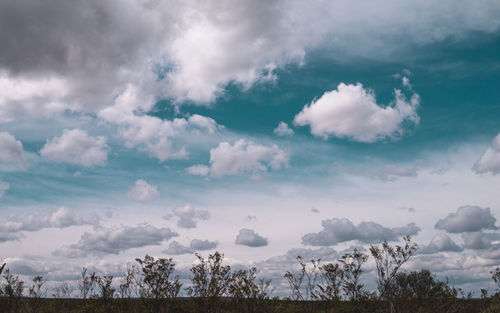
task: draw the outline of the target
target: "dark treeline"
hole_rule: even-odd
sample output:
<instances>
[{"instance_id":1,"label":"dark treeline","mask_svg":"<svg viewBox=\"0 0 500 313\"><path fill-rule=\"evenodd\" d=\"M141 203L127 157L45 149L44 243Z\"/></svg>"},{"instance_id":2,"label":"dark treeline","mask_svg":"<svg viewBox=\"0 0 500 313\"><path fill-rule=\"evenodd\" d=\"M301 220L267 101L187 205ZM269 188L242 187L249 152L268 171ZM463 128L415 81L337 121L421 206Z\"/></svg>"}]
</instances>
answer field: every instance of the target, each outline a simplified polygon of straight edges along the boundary
<instances>
[{"instance_id":1,"label":"dark treeline","mask_svg":"<svg viewBox=\"0 0 500 313\"><path fill-rule=\"evenodd\" d=\"M257 268L233 270L223 262L223 255L217 252L205 258L196 253L198 260L191 268L191 285L184 287L178 276L174 276L175 266L172 258L156 258L146 255L143 259L137 258L135 265L128 265L120 281L115 281L113 276L90 273L83 266L76 291L65 282L54 287L49 295L43 277L37 276L27 284L12 274L5 264L0 267L1 280L0 291L0 312L142 312L156 313L177 312L334 312L479 312L487 313L500 312L500 267L490 272L497 287L496 292L490 295L485 289L481 289L481 298L472 298L472 294L450 286L447 281L440 281L428 270L404 271L400 268L413 256L418 247L406 236L403 245L390 246L387 242L371 246L368 255L355 249L333 262L323 262L319 259L306 262L298 255L299 271L288 271L283 275L290 287L290 295L284 298L272 297L271 279L257 279ZM367 291L360 279L365 264L371 256L376 263L377 291ZM181 290L188 296L179 297Z\"/></svg>"}]
</instances>

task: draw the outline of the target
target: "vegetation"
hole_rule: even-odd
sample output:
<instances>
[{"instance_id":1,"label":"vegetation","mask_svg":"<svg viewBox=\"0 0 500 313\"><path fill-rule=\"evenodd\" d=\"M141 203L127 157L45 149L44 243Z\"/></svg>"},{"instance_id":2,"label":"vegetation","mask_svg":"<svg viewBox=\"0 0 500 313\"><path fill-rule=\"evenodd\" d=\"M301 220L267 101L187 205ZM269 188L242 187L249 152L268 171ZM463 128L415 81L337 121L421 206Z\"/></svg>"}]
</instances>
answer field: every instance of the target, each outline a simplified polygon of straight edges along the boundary
<instances>
[{"instance_id":1,"label":"vegetation","mask_svg":"<svg viewBox=\"0 0 500 313\"><path fill-rule=\"evenodd\" d=\"M290 288L290 296L284 298L272 297L271 279L257 278L257 267L235 270L224 263L224 255L217 252L205 258L196 253L197 260L190 270L190 283L186 288L175 274L175 264L172 258L157 258L147 255L142 259L135 259L135 264L128 265L120 281L116 281L113 276L90 273L86 267L82 268L77 288L73 290L66 282L56 285L49 296L43 276L35 276L28 287L3 264L0 268L0 312L38 313L49 312L146 312L154 313L183 312L208 312L212 313L227 312L312 312L384 312L397 313L416 312L480 312L485 313L500 312L500 267L489 272L497 288L491 296L482 288L480 299L473 299L471 295L449 285L448 280L440 281L427 269L416 271L405 271L401 268L414 254L418 247L412 242L410 237L405 237L403 245L390 246L387 242L371 246L368 255L356 249L351 253L346 253L337 260L324 263L319 258L306 263L301 256L297 256L299 271L285 271L284 277ZM377 291L367 291L361 281L364 264L371 258L375 261ZM186 296L181 297L183 291Z\"/></svg>"}]
</instances>

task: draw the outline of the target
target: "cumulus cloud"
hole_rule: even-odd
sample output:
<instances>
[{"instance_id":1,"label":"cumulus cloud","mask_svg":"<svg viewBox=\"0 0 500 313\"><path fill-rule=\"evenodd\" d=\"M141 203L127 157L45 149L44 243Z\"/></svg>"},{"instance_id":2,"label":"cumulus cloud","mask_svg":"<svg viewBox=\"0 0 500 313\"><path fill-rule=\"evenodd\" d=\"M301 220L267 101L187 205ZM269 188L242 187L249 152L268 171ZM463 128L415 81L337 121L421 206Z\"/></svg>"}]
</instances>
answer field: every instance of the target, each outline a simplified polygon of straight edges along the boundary
<instances>
[{"instance_id":1,"label":"cumulus cloud","mask_svg":"<svg viewBox=\"0 0 500 313\"><path fill-rule=\"evenodd\" d=\"M457 245L448 235L444 234L437 234L431 241L427 246L424 246L418 250L418 253L423 254L432 254L440 252L459 252L463 251L463 248Z\"/></svg>"},{"instance_id":2,"label":"cumulus cloud","mask_svg":"<svg viewBox=\"0 0 500 313\"><path fill-rule=\"evenodd\" d=\"M208 220L210 217L210 212L205 210L200 210L195 208L191 204L187 203L185 206L176 208L169 213L163 217L168 220L174 217L178 218L177 225L182 228L195 228L197 225L197 220Z\"/></svg>"},{"instance_id":3,"label":"cumulus cloud","mask_svg":"<svg viewBox=\"0 0 500 313\"><path fill-rule=\"evenodd\" d=\"M16 240L20 238L21 236L20 232L27 231L32 232L47 228L65 228L73 226L88 225L97 226L100 220L98 214L93 214L85 215L74 212L65 207L61 207L56 211L48 215L33 214L22 216L11 216L0 225L0 237L5 239L2 241ZM6 235L11 234L12 236Z\"/></svg>"},{"instance_id":4,"label":"cumulus cloud","mask_svg":"<svg viewBox=\"0 0 500 313\"><path fill-rule=\"evenodd\" d=\"M462 234L464 242L464 247L468 249L478 250L483 249L488 249L492 247L492 242L500 239L500 234L496 233L487 233L479 231L480 232L474 232L466 233Z\"/></svg>"},{"instance_id":5,"label":"cumulus cloud","mask_svg":"<svg viewBox=\"0 0 500 313\"><path fill-rule=\"evenodd\" d=\"M0 181L0 198L2 198L7 190L10 189L10 184L6 182Z\"/></svg>"},{"instance_id":6,"label":"cumulus cloud","mask_svg":"<svg viewBox=\"0 0 500 313\"><path fill-rule=\"evenodd\" d=\"M494 139L491 146L489 147L477 162L473 165L472 169L477 173L485 173L489 172L495 175L500 173L500 133Z\"/></svg>"},{"instance_id":7,"label":"cumulus cloud","mask_svg":"<svg viewBox=\"0 0 500 313\"><path fill-rule=\"evenodd\" d=\"M209 174L210 172L210 167L207 167L209 166L198 164L200 165L194 165L187 168L186 167L186 171L190 174L194 175L205 176Z\"/></svg>"},{"instance_id":8,"label":"cumulus cloud","mask_svg":"<svg viewBox=\"0 0 500 313\"><path fill-rule=\"evenodd\" d=\"M434 1L371 1L360 11L357 4L346 0L331 2L315 1L306 4L300 1L276 1L270 2L242 1L208 2L196 0L182 1L89 0L72 3L62 0L54 0L44 4L34 0L4 2L0 3L0 38L4 39L0 53L0 68L4 73L4 83L0 82L1 90L5 91L0 98L0 114L5 119L28 116L37 117L66 110L79 111L97 111L108 105L128 85L147 86L155 96L172 98L177 102L188 100L200 103L211 102L223 93L227 84L234 83L245 89L258 82L276 80L276 69L291 63L302 63L307 50L327 43L342 52L333 55L361 54L368 57L376 57L408 44L424 44L450 37L460 38L474 31L495 32L500 26L497 18L500 7L495 0L475 2L446 0L438 3ZM157 67L169 69L157 73Z\"/></svg>"},{"instance_id":9,"label":"cumulus cloud","mask_svg":"<svg viewBox=\"0 0 500 313\"><path fill-rule=\"evenodd\" d=\"M187 118L161 119L157 117L145 114L150 108L149 106L137 107L139 103L148 103L153 101L150 95L145 95L135 86L128 86L115 100L113 105L105 108L100 111L98 115L102 120L110 124L117 126L119 136L125 140L125 146L129 148L137 148L148 153L162 162L171 159L179 159L186 158L188 154L186 150L185 146L176 146L172 139L187 133L190 130L197 133L203 132L208 134L212 134L218 129L222 127L211 118L196 114L192 115Z\"/></svg>"},{"instance_id":10,"label":"cumulus cloud","mask_svg":"<svg viewBox=\"0 0 500 313\"><path fill-rule=\"evenodd\" d=\"M190 247L195 250L199 251L210 250L216 248L218 243L215 241L203 240L197 239L193 239L190 243Z\"/></svg>"},{"instance_id":11,"label":"cumulus cloud","mask_svg":"<svg viewBox=\"0 0 500 313\"><path fill-rule=\"evenodd\" d=\"M135 201L144 202L151 200L159 196L159 192L156 186L148 184L145 180L141 179L140 179L135 182L134 186L130 189L127 195L129 198Z\"/></svg>"},{"instance_id":12,"label":"cumulus cloud","mask_svg":"<svg viewBox=\"0 0 500 313\"><path fill-rule=\"evenodd\" d=\"M451 213L447 216L436 223L435 228L444 230L450 233L475 232L485 229L498 229L495 225L496 219L491 213L490 208L482 208L475 206L468 205L466 206L459 207L455 213Z\"/></svg>"},{"instance_id":13,"label":"cumulus cloud","mask_svg":"<svg viewBox=\"0 0 500 313\"><path fill-rule=\"evenodd\" d=\"M210 150L210 167L205 167L202 165L196 165L187 169L191 174L206 175L209 173L215 177L230 175L234 175L246 173L255 173L265 171L269 169L277 170L288 166L289 157L287 152L281 149L276 145L268 146L241 139L232 144L225 142L221 142L218 147Z\"/></svg>"},{"instance_id":14,"label":"cumulus cloud","mask_svg":"<svg viewBox=\"0 0 500 313\"><path fill-rule=\"evenodd\" d=\"M348 241L355 240L365 243L376 243L384 241L396 241L399 237L407 235L416 235L421 229L412 223L402 227L388 228L374 222L362 222L356 227L349 219L343 218L333 218L322 221L323 230L317 233L310 233L303 236L302 239L303 244L318 246L329 246Z\"/></svg>"},{"instance_id":15,"label":"cumulus cloud","mask_svg":"<svg viewBox=\"0 0 500 313\"><path fill-rule=\"evenodd\" d=\"M50 160L80 165L87 167L98 165L103 166L107 159L108 151L108 147L106 143L106 138L102 136L94 137L88 135L84 130L78 129L74 129L70 130L65 130L61 136L48 140L44 146L40 151L41 156Z\"/></svg>"},{"instance_id":16,"label":"cumulus cloud","mask_svg":"<svg viewBox=\"0 0 500 313\"><path fill-rule=\"evenodd\" d=\"M118 254L129 249L142 247L152 245L161 245L162 242L179 235L168 228L158 228L151 225L145 224L134 227L124 226L110 229L104 228L98 229L93 233L85 232L77 243L64 247L53 252L54 255L64 256L70 258L77 258L89 255L95 255L97 256L109 254Z\"/></svg>"},{"instance_id":17,"label":"cumulus cloud","mask_svg":"<svg viewBox=\"0 0 500 313\"><path fill-rule=\"evenodd\" d=\"M312 134L326 139L331 136L350 139L368 143L382 140L387 137L401 136L403 132L403 122L408 121L416 124L420 121L416 111L420 102L418 94L413 94L408 101L402 91L395 88L395 100L388 106L382 107L377 104L374 92L364 88L362 84L358 83L356 85L340 83L336 89L325 93L318 99L305 106L302 111L295 116L294 123L300 126L310 125Z\"/></svg>"},{"instance_id":18,"label":"cumulus cloud","mask_svg":"<svg viewBox=\"0 0 500 313\"><path fill-rule=\"evenodd\" d=\"M278 124L278 125L274 130L274 134L275 134L279 136L290 136L294 134L294 131L290 128L289 128L288 124L282 121Z\"/></svg>"},{"instance_id":19,"label":"cumulus cloud","mask_svg":"<svg viewBox=\"0 0 500 313\"><path fill-rule=\"evenodd\" d=\"M174 255L191 254L195 252L195 250L189 247L183 245L176 241L172 241L167 248L163 252L169 255Z\"/></svg>"},{"instance_id":20,"label":"cumulus cloud","mask_svg":"<svg viewBox=\"0 0 500 313\"><path fill-rule=\"evenodd\" d=\"M163 251L164 253L174 255L188 254L192 254L197 251L201 251L214 249L217 246L217 242L206 240L193 239L188 247L183 245L176 241L172 241L169 245L167 249Z\"/></svg>"},{"instance_id":21,"label":"cumulus cloud","mask_svg":"<svg viewBox=\"0 0 500 313\"><path fill-rule=\"evenodd\" d=\"M253 230L245 228L244 228L239 231L239 233L236 238L235 243L239 245L244 245L250 247L258 247L267 246L268 242L267 238L262 237Z\"/></svg>"},{"instance_id":22,"label":"cumulus cloud","mask_svg":"<svg viewBox=\"0 0 500 313\"><path fill-rule=\"evenodd\" d=\"M7 132L0 132L0 162L10 166L16 166L22 169L27 169L28 165L25 159L25 157L22 143L15 138L14 136Z\"/></svg>"}]
</instances>

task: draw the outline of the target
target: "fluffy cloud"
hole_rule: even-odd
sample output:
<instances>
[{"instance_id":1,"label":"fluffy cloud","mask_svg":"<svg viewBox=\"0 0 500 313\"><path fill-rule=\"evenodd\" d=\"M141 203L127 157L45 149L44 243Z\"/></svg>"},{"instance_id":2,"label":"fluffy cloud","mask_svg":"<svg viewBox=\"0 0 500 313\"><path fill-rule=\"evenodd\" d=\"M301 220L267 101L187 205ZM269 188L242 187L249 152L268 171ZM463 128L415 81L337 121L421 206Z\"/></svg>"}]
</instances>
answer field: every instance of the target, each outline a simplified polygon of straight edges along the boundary
<instances>
[{"instance_id":1,"label":"fluffy cloud","mask_svg":"<svg viewBox=\"0 0 500 313\"><path fill-rule=\"evenodd\" d=\"M418 253L423 254L432 254L440 252L444 252L448 251L453 252L459 252L463 251L463 248L457 245L448 235L444 234L437 234L431 241L428 245L423 247L418 250Z\"/></svg>"},{"instance_id":2,"label":"fluffy cloud","mask_svg":"<svg viewBox=\"0 0 500 313\"><path fill-rule=\"evenodd\" d=\"M326 92L318 99L305 106L302 111L295 116L294 123L301 126L310 125L312 134L326 139L331 136L350 139L362 142L374 142L389 137L394 137L403 134L402 122L407 121L415 123L420 122L416 111L419 105L419 96L414 93L408 101L400 90L395 89L395 99L388 107L381 107L376 103L374 91L363 88L363 84L357 83L356 85L340 83L336 90Z\"/></svg>"},{"instance_id":3,"label":"fluffy cloud","mask_svg":"<svg viewBox=\"0 0 500 313\"><path fill-rule=\"evenodd\" d=\"M239 245L244 245L250 247L258 247L267 246L268 242L267 238L262 237L253 230L245 228L244 228L239 231L239 233L236 238L235 243Z\"/></svg>"},{"instance_id":4,"label":"fluffy cloud","mask_svg":"<svg viewBox=\"0 0 500 313\"><path fill-rule=\"evenodd\" d=\"M205 210L200 210L195 208L189 203L184 206L176 208L170 213L169 213L163 217L168 220L174 217L178 218L177 225L182 228L195 228L197 225L197 220L208 220L210 217L210 212Z\"/></svg>"},{"instance_id":5,"label":"fluffy cloud","mask_svg":"<svg viewBox=\"0 0 500 313\"><path fill-rule=\"evenodd\" d=\"M436 223L435 228L444 230L450 233L475 232L485 229L498 229L495 225L496 219L491 213L489 208L483 208L468 205L468 206L459 207L455 213L451 213L447 216Z\"/></svg>"},{"instance_id":6,"label":"fluffy cloud","mask_svg":"<svg viewBox=\"0 0 500 313\"><path fill-rule=\"evenodd\" d=\"M77 258L89 255L93 255L118 254L123 251L133 248L137 248L152 245L161 245L162 241L166 241L174 237L179 235L168 228L159 228L146 224L134 227L126 226L122 226L118 228L111 229L101 228L92 233L86 232L82 235L78 243L70 245L54 251L53 255L59 255L71 258Z\"/></svg>"},{"instance_id":7,"label":"fluffy cloud","mask_svg":"<svg viewBox=\"0 0 500 313\"><path fill-rule=\"evenodd\" d=\"M266 171L270 168L275 170L288 166L288 161L289 157L287 153L276 145L267 146L240 139L232 145L227 142L221 142L218 147L210 150L210 167L205 167L202 165L196 165L187 169L191 174L205 175L209 173L215 177L230 175L235 175L245 173L256 173L260 171Z\"/></svg>"},{"instance_id":8,"label":"fluffy cloud","mask_svg":"<svg viewBox=\"0 0 500 313\"><path fill-rule=\"evenodd\" d=\"M279 136L290 136L294 134L294 132L293 130L289 128L288 124L282 121L278 124L278 125L274 130L274 134L278 135Z\"/></svg>"},{"instance_id":9,"label":"fluffy cloud","mask_svg":"<svg viewBox=\"0 0 500 313\"><path fill-rule=\"evenodd\" d=\"M22 143L15 138L14 136L7 132L0 132L0 162L10 166L16 166L22 169L27 169L28 165L26 162Z\"/></svg>"},{"instance_id":10,"label":"fluffy cloud","mask_svg":"<svg viewBox=\"0 0 500 313\"><path fill-rule=\"evenodd\" d=\"M374 222L363 222L356 226L349 220L345 218L333 218L322 221L323 230L317 233L310 233L303 236L302 241L304 244L316 246L326 246L335 245L339 243L348 241L355 240L365 243L377 243L385 240L390 241L395 241L399 237L407 235L416 235L420 230L414 223L409 224L403 227L388 228Z\"/></svg>"},{"instance_id":11,"label":"fluffy cloud","mask_svg":"<svg viewBox=\"0 0 500 313\"><path fill-rule=\"evenodd\" d=\"M190 247L195 250L199 251L210 250L216 248L218 243L215 241L203 240L197 239L193 239L190 243Z\"/></svg>"},{"instance_id":12,"label":"fluffy cloud","mask_svg":"<svg viewBox=\"0 0 500 313\"><path fill-rule=\"evenodd\" d=\"M500 234L496 233L473 232L467 233L462 234L464 241L464 247L468 249L478 250L483 249L488 249L492 247L492 241L500 240Z\"/></svg>"},{"instance_id":13,"label":"fluffy cloud","mask_svg":"<svg viewBox=\"0 0 500 313\"><path fill-rule=\"evenodd\" d=\"M198 0L180 1L91 0L72 3L62 0L54 0L44 4L34 0L4 2L0 3L0 38L4 39L0 52L1 88L4 92L0 98L0 117L8 120L25 116L41 116L65 110L82 111L97 111L108 105L127 85L148 86L152 94L172 98L178 102L188 100L203 103L210 102L223 93L227 84L235 83L245 89L257 82L276 79L275 69L290 63L301 63L307 50L327 43L341 52L333 55L361 54L368 57L378 57L382 51L390 52L408 44L424 44L452 37L460 38L474 31L495 32L500 24L497 18L499 10L498 2L494 0L476 2L447 0L437 3L433 1L372 1L359 10L359 4L346 0L331 2L315 1L306 4L300 1L278 1L269 2L241 1L207 2ZM169 69L153 73L158 67Z\"/></svg>"},{"instance_id":14,"label":"fluffy cloud","mask_svg":"<svg viewBox=\"0 0 500 313\"><path fill-rule=\"evenodd\" d=\"M141 179L140 179L135 182L134 186L130 189L127 195L130 199L141 202L145 202L150 200L159 196L159 192L157 188L157 186L155 186L148 184L145 180Z\"/></svg>"},{"instance_id":15,"label":"fluffy cloud","mask_svg":"<svg viewBox=\"0 0 500 313\"><path fill-rule=\"evenodd\" d=\"M172 241L167 248L162 252L170 255L177 255L188 254L192 254L195 252L194 249L191 248L183 245L176 241Z\"/></svg>"},{"instance_id":16,"label":"fluffy cloud","mask_svg":"<svg viewBox=\"0 0 500 313\"><path fill-rule=\"evenodd\" d=\"M107 160L108 148L106 142L106 138L102 136L94 137L88 135L84 130L78 129L74 129L70 130L65 130L61 136L48 140L44 147L39 151L42 157L58 162L62 162L80 165L87 167L98 165L103 166Z\"/></svg>"},{"instance_id":17,"label":"fluffy cloud","mask_svg":"<svg viewBox=\"0 0 500 313\"><path fill-rule=\"evenodd\" d=\"M192 115L187 118L175 118L171 120L163 119L145 114L151 107L147 105L139 106L138 105L152 102L151 95L145 95L135 86L128 86L125 91L116 98L113 105L102 110L97 114L102 120L110 124L117 126L120 137L124 139L126 147L131 148L137 148L148 153L162 162L171 159L181 159L187 157L187 152L184 146L175 146L171 139L186 133L190 130L197 133L204 132L212 135L217 129L222 127L211 118L196 114Z\"/></svg>"},{"instance_id":18,"label":"fluffy cloud","mask_svg":"<svg viewBox=\"0 0 500 313\"><path fill-rule=\"evenodd\" d=\"M163 251L164 253L174 255L188 254L192 254L197 251L201 251L214 249L217 245L217 242L214 242L206 240L193 239L191 242L189 247L183 245L176 241L172 241L169 245L167 249Z\"/></svg>"},{"instance_id":19,"label":"fluffy cloud","mask_svg":"<svg viewBox=\"0 0 500 313\"><path fill-rule=\"evenodd\" d=\"M90 225L97 226L100 220L98 215L94 214L86 215L79 214L64 207L61 208L49 215L40 215L12 216L10 217L0 225L0 238L6 239L2 241L15 240L20 238L20 232L27 231L34 232L46 228L63 228L82 225ZM8 236L4 234L12 234L12 236Z\"/></svg>"},{"instance_id":20,"label":"fluffy cloud","mask_svg":"<svg viewBox=\"0 0 500 313\"><path fill-rule=\"evenodd\" d=\"M10 184L6 182L0 181L0 198L2 198L7 190L10 188Z\"/></svg>"},{"instance_id":21,"label":"fluffy cloud","mask_svg":"<svg viewBox=\"0 0 500 313\"><path fill-rule=\"evenodd\" d=\"M490 172L494 175L500 173L500 134L498 134L493 141L492 144L475 164L473 165L472 169L477 173L483 173Z\"/></svg>"}]
</instances>

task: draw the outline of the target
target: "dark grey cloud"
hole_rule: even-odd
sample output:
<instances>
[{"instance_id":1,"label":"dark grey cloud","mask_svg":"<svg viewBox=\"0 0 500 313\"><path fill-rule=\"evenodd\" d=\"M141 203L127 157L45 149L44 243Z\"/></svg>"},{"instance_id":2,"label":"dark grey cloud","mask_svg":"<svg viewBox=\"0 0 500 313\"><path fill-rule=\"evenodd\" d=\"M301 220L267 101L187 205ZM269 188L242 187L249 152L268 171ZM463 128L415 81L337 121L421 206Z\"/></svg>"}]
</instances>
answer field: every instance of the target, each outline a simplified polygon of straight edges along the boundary
<instances>
[{"instance_id":1,"label":"dark grey cloud","mask_svg":"<svg viewBox=\"0 0 500 313\"><path fill-rule=\"evenodd\" d=\"M0 242L21 239L23 230L31 232L38 231L45 228L65 228L73 226L90 225L97 226L101 220L97 214L91 214L85 215L77 213L62 206L59 210L47 215L37 214L33 214L22 216L9 216L0 226Z\"/></svg>"},{"instance_id":2,"label":"dark grey cloud","mask_svg":"<svg viewBox=\"0 0 500 313\"><path fill-rule=\"evenodd\" d=\"M164 253L174 255L188 254L192 254L197 251L201 251L210 250L216 248L217 242L213 241L196 239L192 239L189 246L185 246L176 241L172 241L169 245L166 250L163 251Z\"/></svg>"},{"instance_id":3,"label":"dark grey cloud","mask_svg":"<svg viewBox=\"0 0 500 313\"><path fill-rule=\"evenodd\" d=\"M473 232L469 232L471 233L466 233L462 234L464 242L464 247L468 249L479 250L488 249L492 248L492 242L500 239L500 234L496 233Z\"/></svg>"},{"instance_id":4,"label":"dark grey cloud","mask_svg":"<svg viewBox=\"0 0 500 313\"><path fill-rule=\"evenodd\" d=\"M197 220L208 220L210 217L210 212L205 210L200 210L195 208L189 204L184 205L186 206L176 208L170 213L164 216L164 219L169 220L174 217L178 219L177 226L184 228L195 228L197 225Z\"/></svg>"},{"instance_id":5,"label":"dark grey cloud","mask_svg":"<svg viewBox=\"0 0 500 313\"><path fill-rule=\"evenodd\" d=\"M348 241L355 240L365 243L377 243L385 240L390 241L396 241L399 237L407 235L416 235L420 230L413 222L403 227L388 228L374 222L363 222L356 226L349 220L345 218L333 218L322 221L323 230L317 233L310 233L303 236L302 239L303 244L318 246L329 246Z\"/></svg>"},{"instance_id":6,"label":"dark grey cloud","mask_svg":"<svg viewBox=\"0 0 500 313\"><path fill-rule=\"evenodd\" d=\"M172 241L167 248L163 252L167 254L168 255L177 255L188 254L192 254L196 251L195 250L189 247L185 246L181 244L177 241Z\"/></svg>"},{"instance_id":7,"label":"dark grey cloud","mask_svg":"<svg viewBox=\"0 0 500 313\"><path fill-rule=\"evenodd\" d=\"M190 247L195 250L198 251L210 250L216 248L218 243L215 241L203 240L197 239L193 239L190 244Z\"/></svg>"},{"instance_id":8,"label":"dark grey cloud","mask_svg":"<svg viewBox=\"0 0 500 313\"><path fill-rule=\"evenodd\" d=\"M444 230L450 233L474 232L486 229L490 229L494 230L498 228L495 226L496 218L491 213L490 208L482 208L475 206L468 205L466 206L459 207L455 213L451 213L447 216L436 223L435 228Z\"/></svg>"},{"instance_id":9,"label":"dark grey cloud","mask_svg":"<svg viewBox=\"0 0 500 313\"><path fill-rule=\"evenodd\" d=\"M243 245L251 247L258 247L267 246L268 242L267 238L262 237L253 230L245 228L244 228L239 231L239 233L236 238L235 243L239 245Z\"/></svg>"},{"instance_id":10,"label":"dark grey cloud","mask_svg":"<svg viewBox=\"0 0 500 313\"><path fill-rule=\"evenodd\" d=\"M78 243L64 247L53 252L53 254L72 258L76 258L93 255L118 254L123 251L133 248L137 248L152 245L159 245L164 241L179 235L168 228L159 228L146 224L134 227L126 226L111 229L101 228L92 233L86 232L82 235Z\"/></svg>"},{"instance_id":11,"label":"dark grey cloud","mask_svg":"<svg viewBox=\"0 0 500 313\"><path fill-rule=\"evenodd\" d=\"M418 251L418 253L423 254L432 254L440 252L459 252L463 251L463 247L458 246L448 235L444 234L438 234L432 239L430 243L426 246L421 247Z\"/></svg>"}]
</instances>

